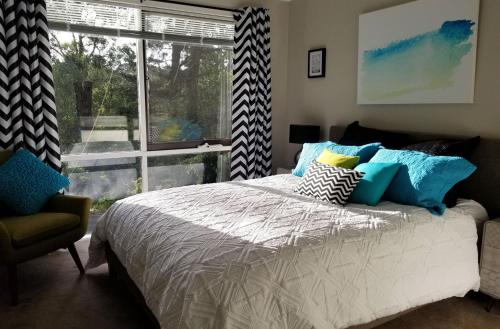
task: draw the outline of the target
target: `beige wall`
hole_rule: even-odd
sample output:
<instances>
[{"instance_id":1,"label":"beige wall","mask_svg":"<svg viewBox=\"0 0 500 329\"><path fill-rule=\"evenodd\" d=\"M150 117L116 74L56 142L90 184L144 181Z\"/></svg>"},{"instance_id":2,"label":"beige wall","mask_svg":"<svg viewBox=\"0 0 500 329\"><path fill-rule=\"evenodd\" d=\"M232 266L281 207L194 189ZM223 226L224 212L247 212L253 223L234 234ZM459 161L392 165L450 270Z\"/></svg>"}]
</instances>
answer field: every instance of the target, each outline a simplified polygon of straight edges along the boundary
<instances>
[{"instance_id":1,"label":"beige wall","mask_svg":"<svg viewBox=\"0 0 500 329\"><path fill-rule=\"evenodd\" d=\"M346 124L357 119L363 124L387 129L443 133L447 134L492 136L500 137L500 0L481 0L475 103L471 105L406 105L356 106L357 74L358 18L360 14L408 2L403 0L294 0L290 3L288 73L288 123L300 123L321 124L325 136L329 125L336 124ZM315 47L327 47L326 79L307 79L307 50ZM282 153L276 154L277 165L291 164L292 157L297 148L295 145L282 144L287 146L286 158L280 158ZM288 134L287 125L277 125L273 132L285 138Z\"/></svg>"},{"instance_id":2,"label":"beige wall","mask_svg":"<svg viewBox=\"0 0 500 329\"><path fill-rule=\"evenodd\" d=\"M287 79L288 37L289 15L289 2L285 2L280 0L185 0L186 3L207 5L228 8L240 8L248 5L263 7L270 9L271 23L271 51L272 73L272 97L273 119L273 160L274 167L282 162L286 157L286 145L288 145L288 133L282 133L287 130L288 123L287 114Z\"/></svg>"}]
</instances>

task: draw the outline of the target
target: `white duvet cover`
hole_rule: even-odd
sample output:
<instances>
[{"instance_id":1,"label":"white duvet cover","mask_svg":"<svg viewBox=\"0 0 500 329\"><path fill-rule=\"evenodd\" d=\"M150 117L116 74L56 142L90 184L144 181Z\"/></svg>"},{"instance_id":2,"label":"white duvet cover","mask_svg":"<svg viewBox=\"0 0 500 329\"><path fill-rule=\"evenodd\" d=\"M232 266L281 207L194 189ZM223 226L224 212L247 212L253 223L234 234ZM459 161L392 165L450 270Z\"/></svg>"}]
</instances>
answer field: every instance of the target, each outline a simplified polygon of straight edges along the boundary
<instances>
[{"instance_id":1,"label":"white duvet cover","mask_svg":"<svg viewBox=\"0 0 500 329\"><path fill-rule=\"evenodd\" d=\"M376 207L352 204L342 207L314 200L292 193L299 178L289 175L280 175L256 180L176 188L137 195L117 202L100 220L91 238L89 268L105 263L104 242L108 242L140 290L163 328L231 328L322 329L343 328L367 322L425 304L454 296L462 296L470 290L478 290L479 284L476 223L472 215L460 207L447 210L442 217L433 216L425 209L385 202Z\"/></svg>"}]
</instances>

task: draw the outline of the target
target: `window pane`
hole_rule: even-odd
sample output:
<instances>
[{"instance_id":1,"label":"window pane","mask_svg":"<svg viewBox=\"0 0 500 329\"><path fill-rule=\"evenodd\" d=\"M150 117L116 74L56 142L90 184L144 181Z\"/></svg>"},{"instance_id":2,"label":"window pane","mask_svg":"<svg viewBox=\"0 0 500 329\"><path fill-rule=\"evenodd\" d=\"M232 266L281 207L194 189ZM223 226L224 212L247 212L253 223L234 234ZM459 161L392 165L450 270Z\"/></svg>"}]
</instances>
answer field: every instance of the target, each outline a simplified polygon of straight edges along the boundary
<instances>
[{"instance_id":1,"label":"window pane","mask_svg":"<svg viewBox=\"0 0 500 329\"><path fill-rule=\"evenodd\" d=\"M228 181L229 177L230 158L229 152L213 152L209 153L157 157L148 157L149 191L180 186Z\"/></svg>"},{"instance_id":2,"label":"window pane","mask_svg":"<svg viewBox=\"0 0 500 329\"><path fill-rule=\"evenodd\" d=\"M141 163L140 158L121 158L119 159L89 160L81 161L73 161L64 163L63 174L70 178L71 183L66 192L72 195L79 195L89 197L93 200L92 213L102 213L115 201L134 194L141 193Z\"/></svg>"},{"instance_id":3,"label":"window pane","mask_svg":"<svg viewBox=\"0 0 500 329\"><path fill-rule=\"evenodd\" d=\"M52 31L50 38L56 96L56 101L60 131L61 150L63 154L93 153L119 151L129 151L139 149L138 98L136 54L136 40L132 39L97 36L68 32Z\"/></svg>"},{"instance_id":4,"label":"window pane","mask_svg":"<svg viewBox=\"0 0 500 329\"><path fill-rule=\"evenodd\" d=\"M148 107L149 143L162 143L184 141L199 141L205 139L230 139L231 77L232 49L227 47L215 46L187 45L163 41L146 41L146 48L148 87Z\"/></svg>"}]
</instances>

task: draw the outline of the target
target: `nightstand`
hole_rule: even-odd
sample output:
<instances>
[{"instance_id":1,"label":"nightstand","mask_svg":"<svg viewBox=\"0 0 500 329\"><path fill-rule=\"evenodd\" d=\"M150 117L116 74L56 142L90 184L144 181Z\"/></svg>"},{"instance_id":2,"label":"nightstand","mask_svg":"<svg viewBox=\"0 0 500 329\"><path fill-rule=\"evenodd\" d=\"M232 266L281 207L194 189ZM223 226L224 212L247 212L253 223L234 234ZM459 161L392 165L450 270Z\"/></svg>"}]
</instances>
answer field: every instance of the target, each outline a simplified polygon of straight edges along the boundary
<instances>
[{"instance_id":1,"label":"nightstand","mask_svg":"<svg viewBox=\"0 0 500 329\"><path fill-rule=\"evenodd\" d=\"M489 312L495 304L495 301L500 299L500 221L487 221L484 225L483 239L482 242L480 266L480 276L481 280L480 291L492 297L493 299L486 309Z\"/></svg>"},{"instance_id":2,"label":"nightstand","mask_svg":"<svg viewBox=\"0 0 500 329\"><path fill-rule=\"evenodd\" d=\"M290 174L293 169L292 168L288 168L278 167L277 170L277 174Z\"/></svg>"}]
</instances>

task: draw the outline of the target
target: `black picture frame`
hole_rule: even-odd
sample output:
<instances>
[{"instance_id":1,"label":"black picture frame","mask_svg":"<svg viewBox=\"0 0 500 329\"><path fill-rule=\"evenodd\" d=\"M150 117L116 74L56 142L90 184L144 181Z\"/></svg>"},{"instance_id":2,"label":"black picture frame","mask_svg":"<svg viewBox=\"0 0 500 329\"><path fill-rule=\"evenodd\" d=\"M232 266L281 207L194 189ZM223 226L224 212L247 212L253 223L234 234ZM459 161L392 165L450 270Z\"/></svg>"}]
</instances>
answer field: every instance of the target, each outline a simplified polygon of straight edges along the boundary
<instances>
[{"instance_id":1,"label":"black picture frame","mask_svg":"<svg viewBox=\"0 0 500 329\"><path fill-rule=\"evenodd\" d=\"M326 73L325 71L326 67L326 48L318 48L309 50L308 55L308 78L321 78L325 77Z\"/></svg>"}]
</instances>

